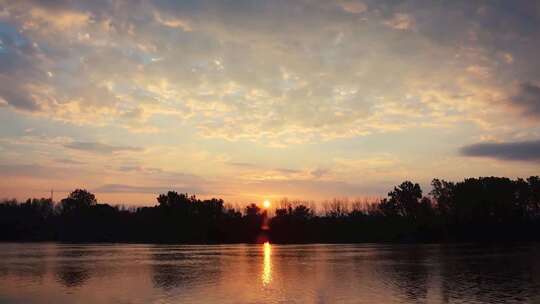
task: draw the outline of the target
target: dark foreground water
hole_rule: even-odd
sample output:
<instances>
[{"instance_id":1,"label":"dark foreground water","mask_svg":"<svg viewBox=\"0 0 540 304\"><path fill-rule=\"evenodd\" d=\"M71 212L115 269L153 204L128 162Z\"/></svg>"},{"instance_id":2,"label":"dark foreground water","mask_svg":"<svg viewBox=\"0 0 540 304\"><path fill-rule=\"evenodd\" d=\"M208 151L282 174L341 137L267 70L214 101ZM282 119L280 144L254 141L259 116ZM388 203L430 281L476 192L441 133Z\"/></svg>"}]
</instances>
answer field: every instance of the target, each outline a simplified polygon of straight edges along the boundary
<instances>
[{"instance_id":1,"label":"dark foreground water","mask_svg":"<svg viewBox=\"0 0 540 304\"><path fill-rule=\"evenodd\" d=\"M468 245L452 246L430 245L244 245L200 246L152 245L77 245L43 244L0 244L0 303L315 303L540 303L540 246L534 245L505 247L499 246L484 247Z\"/></svg>"}]
</instances>

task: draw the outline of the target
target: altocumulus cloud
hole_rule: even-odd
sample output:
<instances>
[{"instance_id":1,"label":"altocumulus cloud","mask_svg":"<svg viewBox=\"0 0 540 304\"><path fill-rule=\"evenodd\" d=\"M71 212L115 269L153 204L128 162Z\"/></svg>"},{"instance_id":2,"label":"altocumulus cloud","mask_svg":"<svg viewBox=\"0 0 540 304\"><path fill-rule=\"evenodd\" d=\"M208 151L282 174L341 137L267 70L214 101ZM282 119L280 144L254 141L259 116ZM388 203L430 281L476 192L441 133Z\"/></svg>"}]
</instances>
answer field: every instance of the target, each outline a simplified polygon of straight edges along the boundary
<instances>
[{"instance_id":1,"label":"altocumulus cloud","mask_svg":"<svg viewBox=\"0 0 540 304\"><path fill-rule=\"evenodd\" d=\"M455 135L495 137L506 143L512 140L504 134L519 134L525 138L540 138L540 61L536 60L540 44L540 14L537 1L436 1L348 0L230 1L118 0L96 1L72 0L0 0L0 166L0 176L5 176L3 189L14 191L11 176L19 179L42 178L34 186L40 188L53 173L60 184L81 185L110 192L162 192L158 186L173 186L193 192L230 193L234 199L258 198L263 193L309 198L385 192L389 186L405 178L423 178L411 162L418 152L426 172L443 178L455 173L458 157L442 166L432 149L417 144L430 141L430 148L455 151ZM462 149L465 155L507 159L538 160L538 150L533 143L477 144ZM517 162L492 169L536 173L528 162ZM471 161L462 174L481 175L488 164ZM396 148L396 139L417 149Z\"/></svg>"},{"instance_id":2,"label":"altocumulus cloud","mask_svg":"<svg viewBox=\"0 0 540 304\"><path fill-rule=\"evenodd\" d=\"M518 83L537 80L533 76L539 65L535 59L539 39L534 29L540 25L534 1L506 4L460 1L427 3L365 0L313 1L124 1L10 1L0 0L0 104L27 115L34 115L81 124L121 126L135 132L155 132L174 128L178 121L196 130L200 136L230 139L250 139L277 146L326 139L361 136L373 133L407 128L416 125L404 112L396 111L396 104L417 108L416 114L426 123L437 124L442 114L461 120L466 102L443 102L424 92L436 92L435 96L469 95L476 100L492 104L484 94L499 87L498 78L506 84L511 76ZM468 85L468 79L450 86L446 84L469 67L478 65L479 60L485 64L486 78L480 87ZM500 63L499 45L515 46L505 51L515 59L512 70ZM533 86L522 86L523 103L537 105L537 93ZM407 34L407 39L395 39L396 35ZM460 49L458 64L453 60ZM491 117L479 117L474 121L487 120ZM535 18L520 18L531 13Z\"/></svg>"},{"instance_id":3,"label":"altocumulus cloud","mask_svg":"<svg viewBox=\"0 0 540 304\"><path fill-rule=\"evenodd\" d=\"M510 142L504 143L479 143L466 146L461 149L461 154L466 156L481 157L486 157L505 160L537 161L540 161L540 140L533 141Z\"/></svg>"}]
</instances>

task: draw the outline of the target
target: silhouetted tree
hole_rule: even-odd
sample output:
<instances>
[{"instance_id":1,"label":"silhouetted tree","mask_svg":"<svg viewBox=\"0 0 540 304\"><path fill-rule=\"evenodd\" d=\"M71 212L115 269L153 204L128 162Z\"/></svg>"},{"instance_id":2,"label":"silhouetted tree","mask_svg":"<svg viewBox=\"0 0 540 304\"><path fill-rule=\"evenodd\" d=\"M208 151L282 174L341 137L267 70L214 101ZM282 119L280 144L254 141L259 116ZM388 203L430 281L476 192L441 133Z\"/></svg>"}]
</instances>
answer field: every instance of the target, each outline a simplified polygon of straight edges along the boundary
<instances>
[{"instance_id":1,"label":"silhouetted tree","mask_svg":"<svg viewBox=\"0 0 540 304\"><path fill-rule=\"evenodd\" d=\"M61 200L62 212L69 212L74 210L78 210L91 207L97 204L97 201L94 194L91 193L84 189L77 189L71 192L67 198Z\"/></svg>"},{"instance_id":2,"label":"silhouetted tree","mask_svg":"<svg viewBox=\"0 0 540 304\"><path fill-rule=\"evenodd\" d=\"M245 209L245 213L248 218L257 218L259 215L260 217L260 208L255 204L249 204Z\"/></svg>"},{"instance_id":3,"label":"silhouetted tree","mask_svg":"<svg viewBox=\"0 0 540 304\"><path fill-rule=\"evenodd\" d=\"M443 181L445 180L433 179L431 184L433 189L430 193L435 200L437 204L437 208L440 213L444 216L448 216L451 211L453 210L454 206L452 205L454 201L453 198L453 193L455 185L454 183Z\"/></svg>"},{"instance_id":4,"label":"silhouetted tree","mask_svg":"<svg viewBox=\"0 0 540 304\"><path fill-rule=\"evenodd\" d=\"M77 189L56 205L49 199L30 199L21 203L16 200L0 200L0 241L20 241L123 242L219 243L260 241L261 237L284 243L321 242L373 242L382 241L415 242L529 240L540 240L540 236L536 233L540 227L540 177L532 176L526 179L514 179L495 177L468 178L458 182L450 182L434 179L429 197L422 197L422 190L418 184L406 181L397 186L379 201L362 204L356 202L351 209L347 200L334 200L326 204L322 214L317 214L308 202L290 202L285 199L269 220L267 210L263 211L255 204L246 205L243 213L233 207L225 207L223 200L214 198L205 200L172 191L157 196L157 206L128 209L98 203L94 195L83 189Z\"/></svg>"},{"instance_id":5,"label":"silhouetted tree","mask_svg":"<svg viewBox=\"0 0 540 304\"><path fill-rule=\"evenodd\" d=\"M422 197L422 191L419 184L410 182L411 181L406 181L394 188L394 190L388 193L389 198L388 203L396 210L399 215L407 217L415 218L418 216L418 212L420 208L420 200Z\"/></svg>"},{"instance_id":6,"label":"silhouetted tree","mask_svg":"<svg viewBox=\"0 0 540 304\"><path fill-rule=\"evenodd\" d=\"M395 217L401 215L400 212L400 208L396 200L388 200L387 198L383 198L385 199L382 199L377 207L379 213L384 216L389 217Z\"/></svg>"},{"instance_id":7,"label":"silhouetted tree","mask_svg":"<svg viewBox=\"0 0 540 304\"><path fill-rule=\"evenodd\" d=\"M324 205L325 210L325 214L327 217L338 218L344 217L348 215L348 202L337 199L334 199L330 202L326 202Z\"/></svg>"},{"instance_id":8,"label":"silhouetted tree","mask_svg":"<svg viewBox=\"0 0 540 304\"><path fill-rule=\"evenodd\" d=\"M527 181L529 192L528 206L530 207L527 209L531 212L533 217L539 217L540 215L540 177L538 176L532 176L527 179Z\"/></svg>"}]
</instances>

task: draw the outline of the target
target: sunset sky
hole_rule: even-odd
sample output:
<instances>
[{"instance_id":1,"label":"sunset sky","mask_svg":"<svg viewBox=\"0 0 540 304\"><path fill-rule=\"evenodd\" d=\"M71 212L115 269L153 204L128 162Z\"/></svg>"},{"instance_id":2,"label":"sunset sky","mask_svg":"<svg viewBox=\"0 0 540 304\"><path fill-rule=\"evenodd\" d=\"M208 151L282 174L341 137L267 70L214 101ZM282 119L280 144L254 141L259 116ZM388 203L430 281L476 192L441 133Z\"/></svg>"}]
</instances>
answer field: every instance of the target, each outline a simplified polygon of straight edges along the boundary
<instances>
[{"instance_id":1,"label":"sunset sky","mask_svg":"<svg viewBox=\"0 0 540 304\"><path fill-rule=\"evenodd\" d=\"M219 196L231 203L259 202L285 197L319 201L335 197L359 198L385 195L393 185L407 179L421 183L427 193L432 177L455 180L471 176L492 176L524 177L540 174L540 1L378 1L330 0L238 1L68 1L0 1L0 197L22 198L48 196L51 188L58 200L78 186L94 192L100 202L154 205L157 194L169 190L196 194L202 197Z\"/></svg>"}]
</instances>

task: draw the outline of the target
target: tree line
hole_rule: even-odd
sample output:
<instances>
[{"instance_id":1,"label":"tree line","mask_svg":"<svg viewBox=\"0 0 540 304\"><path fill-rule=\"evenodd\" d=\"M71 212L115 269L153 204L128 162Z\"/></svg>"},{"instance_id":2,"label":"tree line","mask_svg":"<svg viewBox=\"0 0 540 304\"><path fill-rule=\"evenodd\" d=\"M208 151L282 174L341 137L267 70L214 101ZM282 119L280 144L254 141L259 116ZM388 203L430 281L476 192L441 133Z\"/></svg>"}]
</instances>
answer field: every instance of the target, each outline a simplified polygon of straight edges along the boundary
<instances>
[{"instance_id":1,"label":"tree line","mask_svg":"<svg viewBox=\"0 0 540 304\"><path fill-rule=\"evenodd\" d=\"M226 206L223 200L214 198L202 200L194 196L170 191L157 197L157 206L132 209L98 203L94 195L83 189L76 189L58 203L46 198L32 199L22 202L13 199L0 201L0 241L114 242L183 243L244 243L267 241L280 243L428 242L503 241L540 241L540 177L532 176L526 179L512 179L501 177L488 177L470 178L457 182L434 179L431 184L432 190L425 196L419 184L406 181L394 187L386 197L374 202L349 204L346 200L334 200L325 205L323 212L315 212L313 205L306 202L282 200L281 206L274 209L271 216L255 204L251 204L242 209Z\"/></svg>"}]
</instances>

